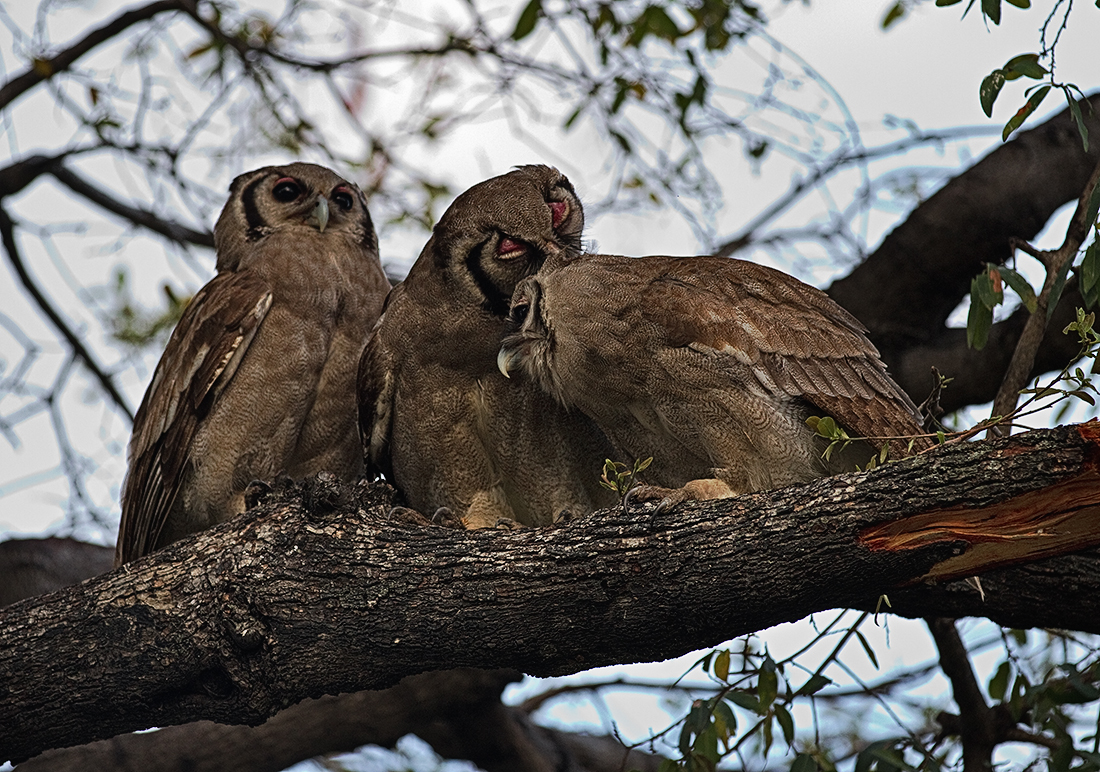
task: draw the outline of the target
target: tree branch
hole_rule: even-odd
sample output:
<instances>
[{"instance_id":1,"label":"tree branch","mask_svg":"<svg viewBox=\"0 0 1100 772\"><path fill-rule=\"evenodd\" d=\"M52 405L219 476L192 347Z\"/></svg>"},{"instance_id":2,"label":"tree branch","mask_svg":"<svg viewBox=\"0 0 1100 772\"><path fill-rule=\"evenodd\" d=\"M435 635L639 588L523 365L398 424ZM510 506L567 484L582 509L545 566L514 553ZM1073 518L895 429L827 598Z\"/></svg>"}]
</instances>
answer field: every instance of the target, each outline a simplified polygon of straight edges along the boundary
<instances>
[{"instance_id":1,"label":"tree branch","mask_svg":"<svg viewBox=\"0 0 1100 772\"><path fill-rule=\"evenodd\" d=\"M160 0L148 5L123 13L105 25L92 31L75 44L48 59L35 59L30 68L11 79L0 87L0 110L24 93L40 83L69 68L79 58L101 44L110 40L129 27L163 12L184 9L180 0Z\"/></svg>"},{"instance_id":2,"label":"tree branch","mask_svg":"<svg viewBox=\"0 0 1100 772\"><path fill-rule=\"evenodd\" d=\"M137 225L148 229L178 243L191 244L214 249L213 234L209 231L198 231L176 222L164 219L150 211L128 205L109 195L58 161L48 166L48 171L60 182L76 193L105 209Z\"/></svg>"},{"instance_id":3,"label":"tree branch","mask_svg":"<svg viewBox=\"0 0 1100 772\"><path fill-rule=\"evenodd\" d=\"M37 305L71 347L76 356L95 378L119 410L123 412L132 423L135 415L115 385L113 378L103 368L84 344L80 338L68 325L34 281L27 270L18 249L14 231L14 224L5 209L0 205L0 237L9 260L24 287Z\"/></svg>"},{"instance_id":4,"label":"tree branch","mask_svg":"<svg viewBox=\"0 0 1100 772\"><path fill-rule=\"evenodd\" d=\"M406 675L433 669L509 667L538 675L558 675L605 664L660 659L829 608L856 605L870 593L979 573L985 568L1083 549L1100 541L1094 525L1100 513L1100 423L943 448L866 473L828 479L804 486L677 508L672 513L603 511L562 526L509 533L420 528L388 520L389 488L375 485L348 490L331 481L312 481L282 503L271 503L83 585L17 604L0 612L0 682L11 685L0 697L0 758L23 758L59 745L81 743L135 729L207 719L225 723L256 723L304 697L389 686ZM1089 604L1090 630L1098 618L1095 595Z\"/></svg>"},{"instance_id":5,"label":"tree branch","mask_svg":"<svg viewBox=\"0 0 1100 772\"><path fill-rule=\"evenodd\" d=\"M1001 264L1011 256L1011 238L1033 239L1059 207L1079 197L1100 157L1100 143L1091 143L1089 153L1085 153L1068 107L1051 119L1001 145L917 207L860 266L828 288L829 294L869 327L871 337L902 386L919 400L928 391L929 371L926 365L936 346L962 362L964 354L971 358L966 367L956 368L933 362L943 374L956 378L944 397L954 401L953 392L970 394L970 404L993 400L1011 353L1004 357L999 350L967 353L956 344L956 333L944 326L949 315L969 291L971 279L988 263ZM1089 132L1100 137L1100 94L1093 94L1081 106ZM1001 328L1018 336L1024 319ZM985 369L972 366L975 357L985 364ZM1069 357L1078 350L1075 342Z\"/></svg>"}]
</instances>

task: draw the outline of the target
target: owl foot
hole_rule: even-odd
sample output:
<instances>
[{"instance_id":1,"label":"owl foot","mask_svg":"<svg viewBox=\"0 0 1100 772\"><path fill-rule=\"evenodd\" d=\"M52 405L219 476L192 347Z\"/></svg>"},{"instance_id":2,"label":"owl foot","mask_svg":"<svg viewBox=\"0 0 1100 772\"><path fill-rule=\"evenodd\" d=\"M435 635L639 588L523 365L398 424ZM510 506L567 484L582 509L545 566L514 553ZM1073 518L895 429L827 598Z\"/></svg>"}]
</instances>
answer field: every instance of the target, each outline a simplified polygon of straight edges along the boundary
<instances>
[{"instance_id":1,"label":"owl foot","mask_svg":"<svg viewBox=\"0 0 1100 772\"><path fill-rule=\"evenodd\" d=\"M244 503L247 511L257 506L265 496L272 493L275 489L268 482L261 480L253 480L248 484L243 493Z\"/></svg>"},{"instance_id":2,"label":"owl foot","mask_svg":"<svg viewBox=\"0 0 1100 772\"><path fill-rule=\"evenodd\" d=\"M414 509L402 506L395 506L387 514L388 518L401 523L420 526L429 526L433 524L426 516Z\"/></svg>"},{"instance_id":3,"label":"owl foot","mask_svg":"<svg viewBox=\"0 0 1100 772\"><path fill-rule=\"evenodd\" d=\"M448 507L439 507L432 516L431 521L433 524L458 530L465 530L465 526L460 518Z\"/></svg>"},{"instance_id":4,"label":"owl foot","mask_svg":"<svg viewBox=\"0 0 1100 772\"><path fill-rule=\"evenodd\" d=\"M632 503L657 500L656 513L663 513L686 501L698 501L732 497L739 494L725 482L719 479L707 478L688 481L682 488L667 488L640 484L631 489L622 501L625 512Z\"/></svg>"}]
</instances>

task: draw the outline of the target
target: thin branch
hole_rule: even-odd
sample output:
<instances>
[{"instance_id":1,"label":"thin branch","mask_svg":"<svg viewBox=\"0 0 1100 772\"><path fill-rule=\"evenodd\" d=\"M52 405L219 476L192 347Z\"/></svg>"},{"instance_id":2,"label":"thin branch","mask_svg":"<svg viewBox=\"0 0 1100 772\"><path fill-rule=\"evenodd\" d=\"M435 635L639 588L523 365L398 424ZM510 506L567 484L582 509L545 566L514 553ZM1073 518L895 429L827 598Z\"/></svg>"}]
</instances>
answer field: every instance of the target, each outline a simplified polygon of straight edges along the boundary
<instances>
[{"instance_id":1,"label":"thin branch","mask_svg":"<svg viewBox=\"0 0 1100 772\"><path fill-rule=\"evenodd\" d=\"M134 413L116 386L112 377L103 368L84 344L74 330L70 328L29 274L19 252L14 230L14 224L4 207L0 207L0 238L10 262L24 287L38 306L72 348L74 353L100 384L115 404L127 417L132 424L134 417Z\"/></svg>"},{"instance_id":2,"label":"thin branch","mask_svg":"<svg viewBox=\"0 0 1100 772\"><path fill-rule=\"evenodd\" d=\"M1078 201L1077 207L1069 225L1064 242L1058 249L1037 254L1028 251L1043 262L1046 269L1046 277L1042 290L1037 299L1036 308L1028 318L994 402L991 416L1006 416L1015 409L1020 391L1027 385L1038 350L1046 330L1048 318L1047 311L1054 292L1087 236L1091 223L1086 221L1088 206L1093 191L1100 181L1100 163L1097 163Z\"/></svg>"},{"instance_id":3,"label":"thin branch","mask_svg":"<svg viewBox=\"0 0 1100 772\"><path fill-rule=\"evenodd\" d=\"M48 59L34 59L30 68L10 80L0 87L0 109L4 108L12 101L38 84L67 69L79 58L101 44L113 38L129 27L163 12L183 10L184 6L180 0L159 0L146 6L125 12L103 26L92 31L77 43Z\"/></svg>"},{"instance_id":4,"label":"thin branch","mask_svg":"<svg viewBox=\"0 0 1100 772\"><path fill-rule=\"evenodd\" d=\"M176 222L164 219L148 210L130 206L109 195L58 161L49 165L48 172L72 191L84 197L103 208L135 224L153 231L175 242L213 248L214 242L212 233L208 231L199 231Z\"/></svg>"}]
</instances>

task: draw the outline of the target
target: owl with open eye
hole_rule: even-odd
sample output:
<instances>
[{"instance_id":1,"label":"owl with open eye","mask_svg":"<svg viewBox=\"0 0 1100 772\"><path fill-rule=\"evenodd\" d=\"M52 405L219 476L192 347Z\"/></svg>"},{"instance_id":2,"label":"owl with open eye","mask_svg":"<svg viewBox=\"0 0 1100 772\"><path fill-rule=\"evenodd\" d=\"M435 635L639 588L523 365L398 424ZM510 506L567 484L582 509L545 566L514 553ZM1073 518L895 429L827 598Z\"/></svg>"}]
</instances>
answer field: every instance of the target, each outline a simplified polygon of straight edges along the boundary
<instances>
[{"instance_id":1,"label":"owl with open eye","mask_svg":"<svg viewBox=\"0 0 1100 772\"><path fill-rule=\"evenodd\" d=\"M380 266L377 237L360 188L326 168L305 162L257 169L236 178L214 230L218 274L193 297L172 334L135 418L122 497L122 513L115 560L120 565L244 511L244 489L253 481L270 481L281 474L297 478L327 470L350 482L359 478L364 464L356 426L355 377L364 342L377 319L390 286Z\"/></svg>"},{"instance_id":2,"label":"owl with open eye","mask_svg":"<svg viewBox=\"0 0 1100 772\"><path fill-rule=\"evenodd\" d=\"M395 288L362 356L358 380L360 429L371 468L393 482L413 509L429 514L448 508L469 528L491 527L506 523L544 526L567 514L577 514L614 503L609 492L599 486L601 467L611 448L604 437L581 412L565 410L532 383L506 379L497 371L496 357L515 285L545 265L563 264L579 253L584 212L570 182L555 169L543 166L525 166L478 184L459 196L442 217L404 282Z\"/></svg>"},{"instance_id":3,"label":"owl with open eye","mask_svg":"<svg viewBox=\"0 0 1100 772\"><path fill-rule=\"evenodd\" d=\"M781 272L741 260L709 257L629 257L587 254L569 264L543 271L517 285L510 309L510 328L497 357L502 373L523 372L561 405L584 412L605 432L623 462L652 458L644 485L631 498L659 498L664 508L684 500L716 498L800 483L865 464L885 439L855 445L824 460L824 443L806 423L811 415L831 417L853 437L886 438L921 435L921 417L909 397L892 381L859 322L824 293ZM895 456L908 451L908 441L892 440ZM915 448L928 447L927 439L916 439Z\"/></svg>"}]
</instances>

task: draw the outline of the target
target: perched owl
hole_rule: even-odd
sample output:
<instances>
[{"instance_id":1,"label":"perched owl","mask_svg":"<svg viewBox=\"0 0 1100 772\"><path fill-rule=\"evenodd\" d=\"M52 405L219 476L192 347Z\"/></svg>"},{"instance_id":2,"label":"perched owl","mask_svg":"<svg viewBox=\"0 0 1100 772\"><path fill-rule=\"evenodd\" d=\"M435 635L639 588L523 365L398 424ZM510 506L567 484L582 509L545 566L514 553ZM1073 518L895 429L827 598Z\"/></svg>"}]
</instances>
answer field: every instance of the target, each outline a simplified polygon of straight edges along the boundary
<instances>
[{"instance_id":1,"label":"perched owl","mask_svg":"<svg viewBox=\"0 0 1100 772\"><path fill-rule=\"evenodd\" d=\"M218 274L193 297L170 339L136 416L122 495L122 512L115 564L123 564L189 534L229 519L244 510L243 492L252 480L270 480L281 474L300 477L327 470L350 482L362 472L362 454L356 430L355 375L364 340L378 317L390 285L380 266L376 234L361 190L332 171L309 163L259 169L237 177L214 230Z\"/></svg>"},{"instance_id":2,"label":"perched owl","mask_svg":"<svg viewBox=\"0 0 1100 772\"><path fill-rule=\"evenodd\" d=\"M444 214L404 282L396 287L364 352L358 375L360 429L372 469L383 474L400 490L411 507L428 514L447 507L469 527L490 527L507 520L529 525L551 524L563 512L575 514L613 503L599 484L601 466L611 447L583 413L565 411L533 384L505 379L496 369L496 357L515 285L545 264L558 264L579 253L584 213L569 181L556 170L545 166L526 166L476 185L458 197Z\"/></svg>"},{"instance_id":3,"label":"perched owl","mask_svg":"<svg viewBox=\"0 0 1100 772\"><path fill-rule=\"evenodd\" d=\"M778 271L740 260L708 257L628 257L588 254L560 268L544 271L518 284L513 298L508 333L497 357L502 372L520 369L561 405L582 410L607 434L622 461L654 458L645 478L654 485L641 489L638 498L663 498L664 507L686 499L715 498L800 483L825 474L854 470L853 458L864 464L874 451L870 446L823 461L822 444L805 422L810 415L831 416L854 437L912 436L921 432L919 411L890 377L859 322L822 292ZM908 443L896 442L891 446L901 453Z\"/></svg>"}]
</instances>

